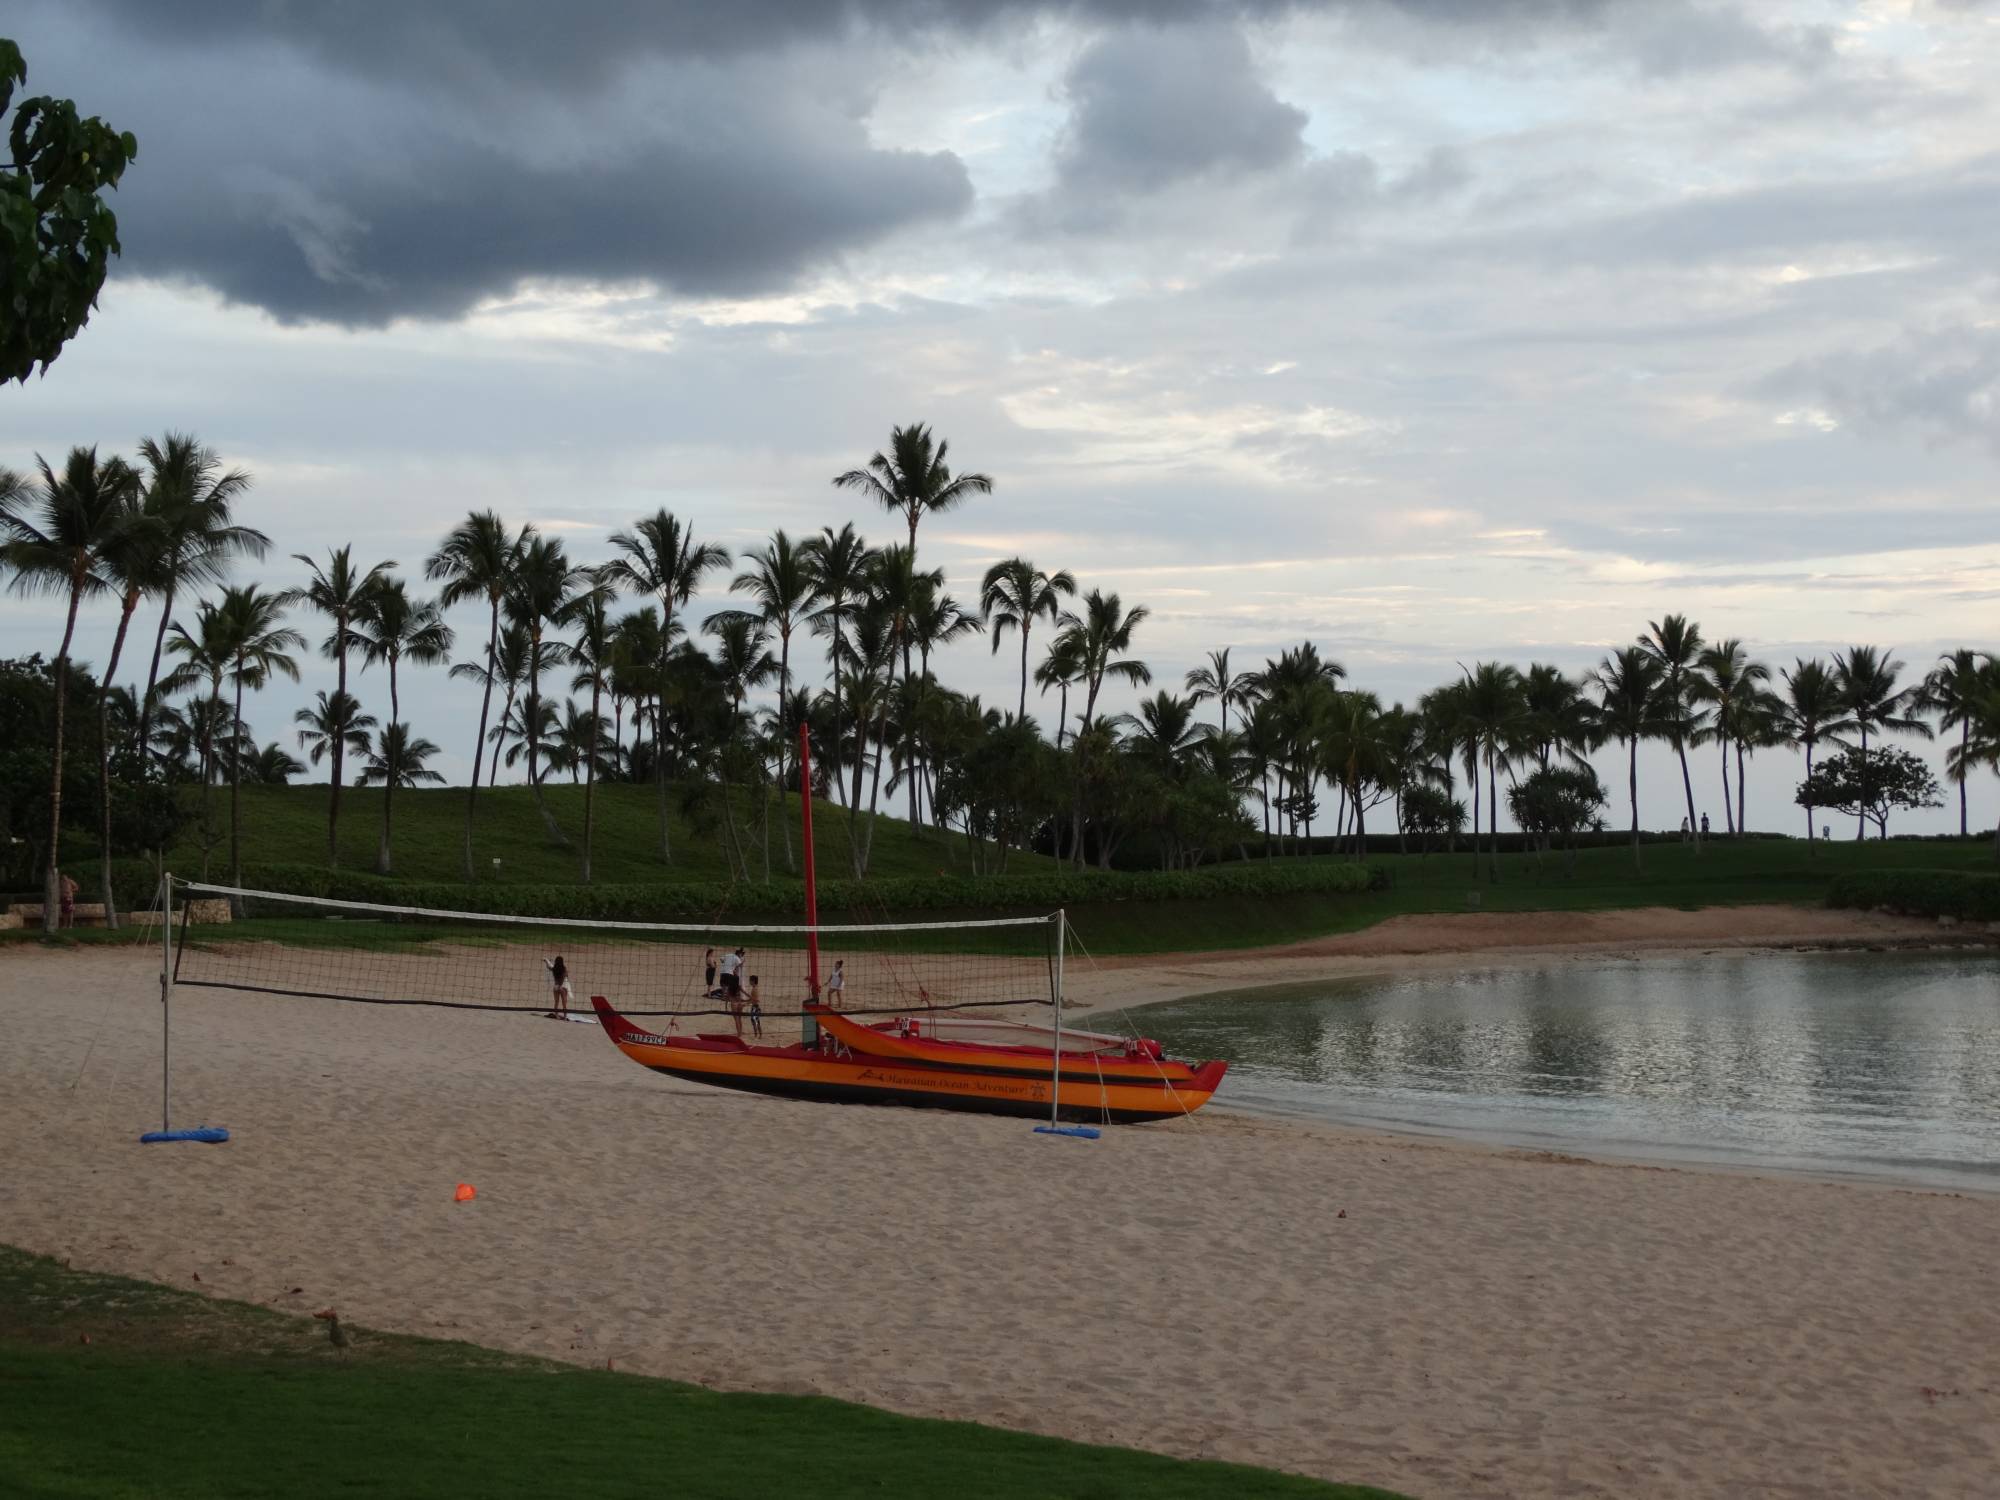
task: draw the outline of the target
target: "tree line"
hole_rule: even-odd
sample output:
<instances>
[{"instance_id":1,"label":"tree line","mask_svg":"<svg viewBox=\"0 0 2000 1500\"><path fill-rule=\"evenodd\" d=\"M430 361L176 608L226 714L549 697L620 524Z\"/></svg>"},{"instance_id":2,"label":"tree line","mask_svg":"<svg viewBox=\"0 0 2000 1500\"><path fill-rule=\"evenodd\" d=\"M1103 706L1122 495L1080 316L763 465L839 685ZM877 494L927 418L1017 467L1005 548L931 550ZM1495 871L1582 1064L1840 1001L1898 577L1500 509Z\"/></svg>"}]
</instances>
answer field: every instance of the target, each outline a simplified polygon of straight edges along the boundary
<instances>
[{"instance_id":1,"label":"tree line","mask_svg":"<svg viewBox=\"0 0 2000 1500\"><path fill-rule=\"evenodd\" d=\"M608 535L603 557L579 560L562 539L475 509L419 561L358 559L351 544L297 559L308 581L288 591L229 581L236 563L266 559L271 539L236 516L252 480L185 433L142 441L136 462L83 447L27 476L0 470L0 559L15 590L60 596L67 608L54 664L54 741L45 886L54 901L71 644L84 605L118 611L97 703L98 804L108 906L113 754L122 779L199 786L205 843L219 786L230 793L229 869L240 875L240 787L326 766L329 862L336 862L343 785L383 787L377 869L392 870L395 791L443 780L430 763L441 753L401 712L405 674L443 667L481 689L461 850L466 879L474 878L479 796L504 767L520 769L552 842L577 849L580 879L590 881L596 782L648 783L657 791L659 859L671 863L673 817L719 845L734 879L770 878L774 813L786 870L797 869L786 799L801 790L795 743L803 725L813 752L813 793L839 803L849 824L854 876L866 877L882 799L901 797L909 825L976 871L1004 869L1011 851L1035 847L1082 868L1141 850L1164 868L1303 850L1323 821L1359 857L1372 814L1385 807L1402 847L1471 836L1495 875L1502 788L1515 824L1546 842L1602 826L1609 798L1588 757L1612 744L1624 751L1634 860L1640 859L1637 751L1643 740L1667 743L1679 761L1690 837L1702 837L1693 784L1700 756L1714 755L1727 833L1747 828L1746 758L1778 745L1804 752L1807 838L1819 809L1835 808L1884 833L1890 808L1934 804L1928 771L1883 736L1954 734L1947 760L1967 832L1964 782L1976 766L2000 767L2000 667L1991 653L1955 650L1916 680L1889 653L1865 644L1774 672L1734 638L1710 642L1692 620L1668 614L1578 678L1547 664L1476 663L1408 708L1349 685L1346 668L1308 641L1241 671L1225 647L1124 715L1099 711L1106 684L1154 685L1135 643L1149 610L1018 556L988 569L976 600L959 601L917 551L921 521L992 492L989 476L951 470L948 442L912 423L867 461L831 480L902 522L900 538L873 545L850 522L799 538L781 530L737 557L664 508ZM258 743L245 717L246 700L279 676L296 680L311 620L336 683L296 713L291 742ZM946 687L930 666L942 646L981 632L1019 661L1012 709ZM155 605L144 687L115 687L141 605ZM542 794L551 775L582 783L582 829L565 829ZM481 629L463 644L445 612L475 609ZM719 592L736 602L695 621L690 606ZM360 678L380 668L381 695L364 706ZM1055 699L1053 738L1029 710ZM806 642L821 643L821 669L806 668Z\"/></svg>"}]
</instances>

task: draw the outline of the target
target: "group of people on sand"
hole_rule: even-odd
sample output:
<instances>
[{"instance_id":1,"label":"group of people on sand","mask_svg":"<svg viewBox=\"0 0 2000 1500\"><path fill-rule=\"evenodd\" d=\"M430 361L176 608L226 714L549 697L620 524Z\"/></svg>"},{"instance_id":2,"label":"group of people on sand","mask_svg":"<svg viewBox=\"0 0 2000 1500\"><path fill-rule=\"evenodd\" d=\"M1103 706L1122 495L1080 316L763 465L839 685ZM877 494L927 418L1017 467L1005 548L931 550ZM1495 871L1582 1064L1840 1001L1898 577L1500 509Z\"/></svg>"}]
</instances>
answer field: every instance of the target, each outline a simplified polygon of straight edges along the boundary
<instances>
[{"instance_id":1,"label":"group of people on sand","mask_svg":"<svg viewBox=\"0 0 2000 1500\"><path fill-rule=\"evenodd\" d=\"M704 991L706 998L722 1000L730 1011L738 1038L743 1037L746 1008L752 1036L762 1039L762 1017L759 975L745 975L747 952L743 946L723 952L718 963L717 950L709 947L704 954Z\"/></svg>"}]
</instances>

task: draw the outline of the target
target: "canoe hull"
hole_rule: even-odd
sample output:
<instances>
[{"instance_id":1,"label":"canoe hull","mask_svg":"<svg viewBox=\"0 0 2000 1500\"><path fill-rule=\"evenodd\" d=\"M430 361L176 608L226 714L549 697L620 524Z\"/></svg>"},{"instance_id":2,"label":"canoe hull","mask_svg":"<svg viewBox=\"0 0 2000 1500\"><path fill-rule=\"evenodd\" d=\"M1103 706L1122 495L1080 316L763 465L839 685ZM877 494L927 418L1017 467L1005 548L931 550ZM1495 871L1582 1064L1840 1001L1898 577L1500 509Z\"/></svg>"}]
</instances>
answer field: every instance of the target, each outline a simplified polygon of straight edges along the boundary
<instances>
[{"instance_id":1,"label":"canoe hull","mask_svg":"<svg viewBox=\"0 0 2000 1500\"><path fill-rule=\"evenodd\" d=\"M873 1056L853 1051L838 1055L800 1047L754 1047L723 1037L668 1037L645 1031L595 995L592 1000L606 1035L626 1055L652 1071L717 1086L778 1097L827 1102L901 1105L1044 1119L1051 1114L1051 1077L1023 1066L996 1068L977 1063L958 1065ZM1082 1123L1137 1123L1186 1115L1208 1102L1227 1067L1223 1062L1205 1064L1186 1079L1114 1080L1065 1068L1055 1109L1056 1118Z\"/></svg>"}]
</instances>

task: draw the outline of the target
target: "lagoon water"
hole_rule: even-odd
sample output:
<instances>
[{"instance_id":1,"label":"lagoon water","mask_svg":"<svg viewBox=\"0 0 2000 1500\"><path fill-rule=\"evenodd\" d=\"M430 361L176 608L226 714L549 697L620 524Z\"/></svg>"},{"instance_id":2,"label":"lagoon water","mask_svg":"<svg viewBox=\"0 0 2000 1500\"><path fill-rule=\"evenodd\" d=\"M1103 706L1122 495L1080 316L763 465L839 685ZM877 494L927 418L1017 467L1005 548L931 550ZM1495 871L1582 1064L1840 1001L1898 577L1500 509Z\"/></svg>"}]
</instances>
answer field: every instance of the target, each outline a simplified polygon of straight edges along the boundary
<instances>
[{"instance_id":1,"label":"lagoon water","mask_svg":"<svg viewBox=\"0 0 2000 1500\"><path fill-rule=\"evenodd\" d=\"M1346 979L1192 998L1133 1011L1129 1023L1181 1058L1226 1057L1234 1064L1217 1104L1408 1132L1435 1133L1604 1158L1698 1162L2000 1191L2000 955L1928 953L1743 955L1596 961L1533 969Z\"/></svg>"}]
</instances>

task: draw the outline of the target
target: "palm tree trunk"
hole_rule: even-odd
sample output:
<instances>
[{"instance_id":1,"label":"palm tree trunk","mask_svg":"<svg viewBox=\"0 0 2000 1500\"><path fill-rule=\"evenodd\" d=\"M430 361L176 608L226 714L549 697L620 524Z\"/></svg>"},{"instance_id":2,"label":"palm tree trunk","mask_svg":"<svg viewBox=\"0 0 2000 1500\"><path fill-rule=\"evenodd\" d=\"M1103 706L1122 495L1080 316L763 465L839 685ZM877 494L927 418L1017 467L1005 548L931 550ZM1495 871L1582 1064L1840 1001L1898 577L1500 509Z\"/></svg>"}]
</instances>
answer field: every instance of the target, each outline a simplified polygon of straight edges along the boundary
<instances>
[{"instance_id":1,"label":"palm tree trunk","mask_svg":"<svg viewBox=\"0 0 2000 1500\"><path fill-rule=\"evenodd\" d=\"M1738 740L1736 744L1737 766L1737 781L1736 785L1737 805L1736 830L1739 837L1747 836L1746 807L1746 777L1745 764L1746 758L1743 740Z\"/></svg>"},{"instance_id":2,"label":"palm tree trunk","mask_svg":"<svg viewBox=\"0 0 2000 1500\"><path fill-rule=\"evenodd\" d=\"M1677 733L1672 737L1682 772L1687 806L1690 834L1698 854L1701 846L1699 823L1695 813L1695 806L1692 795L1691 777L1689 772L1684 741Z\"/></svg>"},{"instance_id":3,"label":"palm tree trunk","mask_svg":"<svg viewBox=\"0 0 2000 1500\"><path fill-rule=\"evenodd\" d=\"M885 757L888 708L886 693L877 718L876 746L870 788L869 815L864 844L861 852L859 873L865 877L871 859L880 787L882 762Z\"/></svg>"},{"instance_id":4,"label":"palm tree trunk","mask_svg":"<svg viewBox=\"0 0 2000 1500\"><path fill-rule=\"evenodd\" d=\"M486 675L482 696L482 706L475 744L475 758L468 794L463 849L464 875L468 883L474 882L473 830L482 754L485 746L493 681L496 668L499 600L493 597Z\"/></svg>"},{"instance_id":5,"label":"palm tree trunk","mask_svg":"<svg viewBox=\"0 0 2000 1500\"><path fill-rule=\"evenodd\" d=\"M1634 857L1635 871L1642 869L1641 840L1637 804L1636 756L1638 737L1635 733L1629 741L1628 789L1631 811L1631 838Z\"/></svg>"},{"instance_id":6,"label":"palm tree trunk","mask_svg":"<svg viewBox=\"0 0 2000 1500\"><path fill-rule=\"evenodd\" d=\"M1959 781L1961 825L1961 837L1969 837L1969 827L1967 801L1967 780L1969 776L1970 767L1967 757L1970 717L1968 713L1961 718L1961 773Z\"/></svg>"},{"instance_id":7,"label":"palm tree trunk","mask_svg":"<svg viewBox=\"0 0 2000 1500\"><path fill-rule=\"evenodd\" d=\"M1059 751L1062 747L1064 733L1066 728L1068 682L1060 683L1058 733L1056 747Z\"/></svg>"},{"instance_id":8,"label":"palm tree trunk","mask_svg":"<svg viewBox=\"0 0 2000 1500\"><path fill-rule=\"evenodd\" d=\"M1866 782L1867 738L1866 722L1864 718L1858 725L1860 737L1859 744L1859 764L1861 785L1865 788ZM1866 816L1865 812L1857 811L1857 842L1865 841Z\"/></svg>"},{"instance_id":9,"label":"palm tree trunk","mask_svg":"<svg viewBox=\"0 0 2000 1500\"><path fill-rule=\"evenodd\" d=\"M1804 805L1808 831L1809 855L1814 852L1813 846L1816 840L1814 809L1810 802ZM1809 739L1804 742L1805 763L1808 783L1813 771L1813 742Z\"/></svg>"},{"instance_id":10,"label":"palm tree trunk","mask_svg":"<svg viewBox=\"0 0 2000 1500\"><path fill-rule=\"evenodd\" d=\"M390 775L385 779L382 823L376 863L377 872L385 876L392 873L392 799L397 777L392 766Z\"/></svg>"},{"instance_id":11,"label":"palm tree trunk","mask_svg":"<svg viewBox=\"0 0 2000 1500\"><path fill-rule=\"evenodd\" d=\"M581 878L583 884L588 885L592 880L592 858L594 818L594 779L598 742L601 737L598 715L601 701L601 673L593 673L591 715L584 787L584 821Z\"/></svg>"},{"instance_id":12,"label":"palm tree trunk","mask_svg":"<svg viewBox=\"0 0 2000 1500\"><path fill-rule=\"evenodd\" d=\"M1729 769L1729 744L1726 736L1718 730L1718 742L1721 754L1721 769L1726 832L1735 834L1734 818Z\"/></svg>"},{"instance_id":13,"label":"palm tree trunk","mask_svg":"<svg viewBox=\"0 0 2000 1500\"><path fill-rule=\"evenodd\" d=\"M101 885L107 928L117 929L120 925L116 908L111 869L111 789L108 771L108 711L109 697L129 625L139 599L138 590L129 591L124 604L109 661L100 684L99 699L100 738L99 767Z\"/></svg>"},{"instance_id":14,"label":"palm tree trunk","mask_svg":"<svg viewBox=\"0 0 2000 1500\"><path fill-rule=\"evenodd\" d=\"M220 706L220 678L218 673L211 678L210 709L204 714L199 774L202 785L202 818L203 838L201 872L202 878L205 882L209 874L210 849L214 841L212 817L212 786L215 769L213 731L215 712Z\"/></svg>"},{"instance_id":15,"label":"palm tree trunk","mask_svg":"<svg viewBox=\"0 0 2000 1500\"><path fill-rule=\"evenodd\" d=\"M237 661L232 727L235 750L232 755L231 776L231 884L239 887L243 886L240 860L240 791L243 730L241 711L243 688L241 658Z\"/></svg>"},{"instance_id":16,"label":"palm tree trunk","mask_svg":"<svg viewBox=\"0 0 2000 1500\"><path fill-rule=\"evenodd\" d=\"M65 723L68 660L81 599L81 586L73 577L64 635L55 665L54 753L52 763L50 802L50 827L44 883L43 927L45 931L55 931L60 919L60 877L58 855L61 826L62 764Z\"/></svg>"},{"instance_id":17,"label":"palm tree trunk","mask_svg":"<svg viewBox=\"0 0 2000 1500\"><path fill-rule=\"evenodd\" d=\"M138 731L138 752L142 762L147 753L148 737L165 635L169 627L177 583L170 582L165 593L162 611L152 654L144 698L141 700ZM162 767L164 767L166 753L163 748L161 755Z\"/></svg>"},{"instance_id":18,"label":"palm tree trunk","mask_svg":"<svg viewBox=\"0 0 2000 1500\"><path fill-rule=\"evenodd\" d=\"M1020 632L1021 640L1021 682L1017 717L1025 721L1025 697L1029 674L1029 632L1025 618L1021 624Z\"/></svg>"},{"instance_id":19,"label":"palm tree trunk","mask_svg":"<svg viewBox=\"0 0 2000 1500\"><path fill-rule=\"evenodd\" d=\"M528 777L532 798L550 839L563 849L571 847L570 841L546 804L539 762L540 699L539 695L540 653L541 644L539 628L531 645L528 709Z\"/></svg>"}]
</instances>

